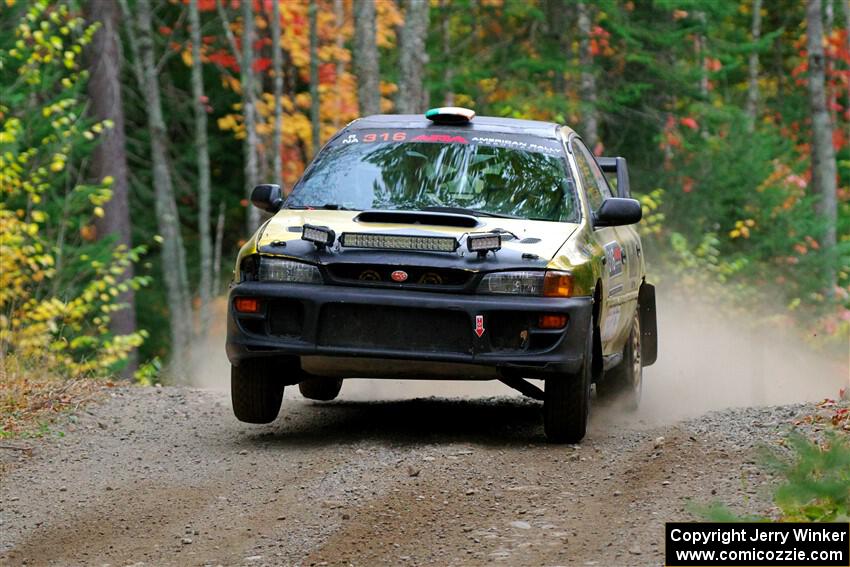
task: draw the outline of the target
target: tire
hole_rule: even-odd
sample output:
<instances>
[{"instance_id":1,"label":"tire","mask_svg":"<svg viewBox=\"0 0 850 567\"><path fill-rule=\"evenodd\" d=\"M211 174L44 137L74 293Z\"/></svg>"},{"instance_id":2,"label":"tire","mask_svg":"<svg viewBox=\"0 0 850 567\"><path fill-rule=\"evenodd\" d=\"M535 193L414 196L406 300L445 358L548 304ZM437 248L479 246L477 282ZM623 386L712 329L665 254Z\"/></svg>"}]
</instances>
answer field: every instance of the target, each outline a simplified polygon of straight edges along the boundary
<instances>
[{"instance_id":1,"label":"tire","mask_svg":"<svg viewBox=\"0 0 850 567\"><path fill-rule=\"evenodd\" d=\"M259 424L271 423L275 420L281 408L284 386L279 365L274 365L274 359L268 358L243 360L239 366L231 366L231 395L234 414L238 420L248 423Z\"/></svg>"},{"instance_id":2,"label":"tire","mask_svg":"<svg viewBox=\"0 0 850 567\"><path fill-rule=\"evenodd\" d=\"M339 378L311 377L301 382L298 386L301 393L304 397L312 400L323 401L329 401L335 399L338 395L342 387L343 379Z\"/></svg>"},{"instance_id":3,"label":"tire","mask_svg":"<svg viewBox=\"0 0 850 567\"><path fill-rule=\"evenodd\" d=\"M575 375L554 376L545 380L543 412L544 416L544 430L548 441L555 443L578 443L583 439L586 433L589 415L593 357L593 336L592 327L587 332L586 344L582 366Z\"/></svg>"},{"instance_id":4,"label":"tire","mask_svg":"<svg viewBox=\"0 0 850 567\"><path fill-rule=\"evenodd\" d=\"M635 312L630 333L623 352L623 359L620 364L606 372L603 378L597 385L597 393L600 398L615 401L630 412L638 409L642 393L642 374L640 308L638 307Z\"/></svg>"}]
</instances>

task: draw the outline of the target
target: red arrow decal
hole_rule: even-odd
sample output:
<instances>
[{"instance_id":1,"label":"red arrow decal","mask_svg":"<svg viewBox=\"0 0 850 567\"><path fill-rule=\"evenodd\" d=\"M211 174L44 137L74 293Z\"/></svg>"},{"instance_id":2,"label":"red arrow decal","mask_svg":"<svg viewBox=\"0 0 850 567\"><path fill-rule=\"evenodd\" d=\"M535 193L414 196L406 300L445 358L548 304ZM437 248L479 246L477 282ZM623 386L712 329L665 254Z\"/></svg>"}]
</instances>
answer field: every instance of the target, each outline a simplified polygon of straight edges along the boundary
<instances>
[{"instance_id":1,"label":"red arrow decal","mask_svg":"<svg viewBox=\"0 0 850 567\"><path fill-rule=\"evenodd\" d=\"M485 331L484 326L484 315L476 315L475 322L475 331L476 335L480 338L482 337Z\"/></svg>"}]
</instances>

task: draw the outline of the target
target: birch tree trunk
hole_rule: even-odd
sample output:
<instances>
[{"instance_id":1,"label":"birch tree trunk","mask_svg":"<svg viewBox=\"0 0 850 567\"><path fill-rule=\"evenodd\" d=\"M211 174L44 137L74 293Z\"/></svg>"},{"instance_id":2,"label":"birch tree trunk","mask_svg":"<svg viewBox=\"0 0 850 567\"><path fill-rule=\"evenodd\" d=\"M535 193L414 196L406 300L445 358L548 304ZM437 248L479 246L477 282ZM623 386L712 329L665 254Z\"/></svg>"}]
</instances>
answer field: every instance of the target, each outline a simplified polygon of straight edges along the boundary
<instances>
[{"instance_id":1,"label":"birch tree trunk","mask_svg":"<svg viewBox=\"0 0 850 567\"><path fill-rule=\"evenodd\" d=\"M823 43L822 0L808 0L807 9L807 30L809 81L809 97L812 120L812 149L811 153L813 189L819 197L818 210L825 224L823 244L824 250L829 254L833 254L836 244L837 198L836 185L836 160L834 151L832 126L827 106L827 96L825 86L825 61ZM825 277L828 295L832 297L835 287L835 272L832 262L827 262Z\"/></svg>"},{"instance_id":2,"label":"birch tree trunk","mask_svg":"<svg viewBox=\"0 0 850 567\"><path fill-rule=\"evenodd\" d=\"M399 60L400 74L396 108L399 113L415 114L423 112L427 103L427 96L423 85L425 68L428 59L426 45L429 17L429 0L404 0L404 23L399 34Z\"/></svg>"},{"instance_id":3,"label":"birch tree trunk","mask_svg":"<svg viewBox=\"0 0 850 567\"><path fill-rule=\"evenodd\" d=\"M89 0L84 8L87 22L100 24L100 28L94 35L87 54L90 76L87 87L90 103L90 114L96 121L111 120L114 127L105 130L93 152L91 174L99 181L108 176L113 178L111 199L103 206L105 214L95 222L98 238L113 237L116 244L132 248L131 230L132 226L129 209L129 190L124 118L121 87L121 53L119 47L120 38L119 34L120 10L118 5L111 2L104 4L96 0ZM136 332L135 298L134 291L130 288L118 299L128 307L111 314L110 328L117 336ZM137 367L137 357L134 351L125 370L125 377L130 378ZM132 263L117 280L122 281L133 277L134 269Z\"/></svg>"},{"instance_id":4,"label":"birch tree trunk","mask_svg":"<svg viewBox=\"0 0 850 567\"><path fill-rule=\"evenodd\" d=\"M170 315L172 369L177 375L185 369L185 363L188 359L192 335L192 324L185 256L167 152L167 132L160 97L160 90L154 53L151 6L149 0L137 0L135 13L138 32L138 49L141 61L140 66L143 80L142 89L147 109L153 169L153 179L155 195L155 211L159 232L162 238L162 269Z\"/></svg>"},{"instance_id":5,"label":"birch tree trunk","mask_svg":"<svg viewBox=\"0 0 850 567\"><path fill-rule=\"evenodd\" d=\"M254 25L253 2L249 0L241 2L243 24L240 74L243 103L244 124L246 132L245 140L243 145L244 159L245 192L247 200L250 204L250 196L253 189L258 183L257 141L255 107L255 94L253 60ZM258 228L260 221L259 210L249 204L247 208L247 232L252 233Z\"/></svg>"},{"instance_id":6,"label":"birch tree trunk","mask_svg":"<svg viewBox=\"0 0 850 567\"><path fill-rule=\"evenodd\" d=\"M358 83L358 103L361 116L381 113L380 105L379 62L379 55L376 40L376 12L374 0L353 0L353 6L355 27L354 48L354 68Z\"/></svg>"},{"instance_id":7,"label":"birch tree trunk","mask_svg":"<svg viewBox=\"0 0 850 567\"><path fill-rule=\"evenodd\" d=\"M212 296L212 244L210 230L211 217L210 202L211 185L210 176L210 165L207 134L207 123L206 100L203 82L203 73L201 55L201 25L198 0L190 0L190 21L192 44L192 72L191 76L195 119L195 142L197 154L198 182L198 201L199 205L198 218L200 249L200 273L199 284L200 306L200 329L202 335L206 334L210 316L210 304Z\"/></svg>"},{"instance_id":8,"label":"birch tree trunk","mask_svg":"<svg viewBox=\"0 0 850 567\"><path fill-rule=\"evenodd\" d=\"M318 57L317 0L310 0L308 11L310 40L309 38L310 64L310 91L311 103L310 110L312 133L312 154L314 157L321 147L320 108L319 93L318 84L319 80L318 73Z\"/></svg>"},{"instance_id":9,"label":"birch tree trunk","mask_svg":"<svg viewBox=\"0 0 850 567\"><path fill-rule=\"evenodd\" d=\"M591 33L592 21L589 13L589 9L585 2L578 2L576 5L578 14L579 42L579 54L581 69L580 92L583 108L583 129L582 136L588 147L594 152L599 141L598 130L597 90L593 65L593 57L591 51Z\"/></svg>"},{"instance_id":10,"label":"birch tree trunk","mask_svg":"<svg viewBox=\"0 0 850 567\"><path fill-rule=\"evenodd\" d=\"M225 221L225 211L224 202L219 203L219 209L215 233L214 251L213 272L213 292L215 296L219 293L220 286L221 264L223 240Z\"/></svg>"},{"instance_id":11,"label":"birch tree trunk","mask_svg":"<svg viewBox=\"0 0 850 567\"><path fill-rule=\"evenodd\" d=\"M281 153L282 143L282 110L283 84L283 59L281 49L280 0L273 0L272 5L272 63L274 78L274 93L275 99L274 108L273 155L273 171L274 183L283 188L282 157Z\"/></svg>"},{"instance_id":12,"label":"birch tree trunk","mask_svg":"<svg viewBox=\"0 0 850 567\"><path fill-rule=\"evenodd\" d=\"M749 55L749 61L748 91L746 111L749 120L748 129L750 132L754 131L758 115L759 87L758 81L759 67L759 55L758 51L755 47ZM753 43L758 43L761 36L761 18L762 0L753 0L753 8L751 34Z\"/></svg>"}]
</instances>

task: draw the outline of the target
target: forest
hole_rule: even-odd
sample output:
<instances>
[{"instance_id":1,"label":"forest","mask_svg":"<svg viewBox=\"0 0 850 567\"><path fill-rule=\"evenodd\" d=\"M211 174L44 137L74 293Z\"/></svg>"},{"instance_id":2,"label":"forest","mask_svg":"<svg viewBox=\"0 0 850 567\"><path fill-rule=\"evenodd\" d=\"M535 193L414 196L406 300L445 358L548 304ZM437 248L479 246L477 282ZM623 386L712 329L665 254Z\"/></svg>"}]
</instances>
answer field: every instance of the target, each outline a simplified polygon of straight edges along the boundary
<instances>
[{"instance_id":1,"label":"forest","mask_svg":"<svg viewBox=\"0 0 850 567\"><path fill-rule=\"evenodd\" d=\"M850 336L850 2L835 0L3 0L0 15L0 375L11 376L36 369L62 376L123 376L147 383L179 379L194 343L203 339L214 322L216 300L226 293L237 249L263 219L247 198L256 183L279 183L288 193L323 142L356 117L378 113L421 113L431 106L456 105L487 115L553 121L573 126L597 154L628 158L632 190L644 206L643 237L650 247L648 268L668 293L699 295L731 310L752 313L752 323L792 329L804 342L818 336L817 348L845 350Z\"/></svg>"}]
</instances>

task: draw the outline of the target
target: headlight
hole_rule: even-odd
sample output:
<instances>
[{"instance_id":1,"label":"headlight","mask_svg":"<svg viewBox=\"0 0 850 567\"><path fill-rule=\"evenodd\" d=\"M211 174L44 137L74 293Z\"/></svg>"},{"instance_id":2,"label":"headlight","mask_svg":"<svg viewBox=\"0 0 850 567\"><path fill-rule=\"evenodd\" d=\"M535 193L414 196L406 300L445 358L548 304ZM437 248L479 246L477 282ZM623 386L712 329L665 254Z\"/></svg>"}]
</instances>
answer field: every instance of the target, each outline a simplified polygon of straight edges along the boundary
<instances>
[{"instance_id":1,"label":"headlight","mask_svg":"<svg viewBox=\"0 0 850 567\"><path fill-rule=\"evenodd\" d=\"M259 268L259 281L266 281L318 284L323 283L319 269L314 265L288 260L268 258L261 258Z\"/></svg>"},{"instance_id":2,"label":"headlight","mask_svg":"<svg viewBox=\"0 0 850 567\"><path fill-rule=\"evenodd\" d=\"M572 295L573 289L573 276L567 272L551 271L517 271L492 273L485 275L478 288L479 293L557 297L568 297Z\"/></svg>"}]
</instances>

